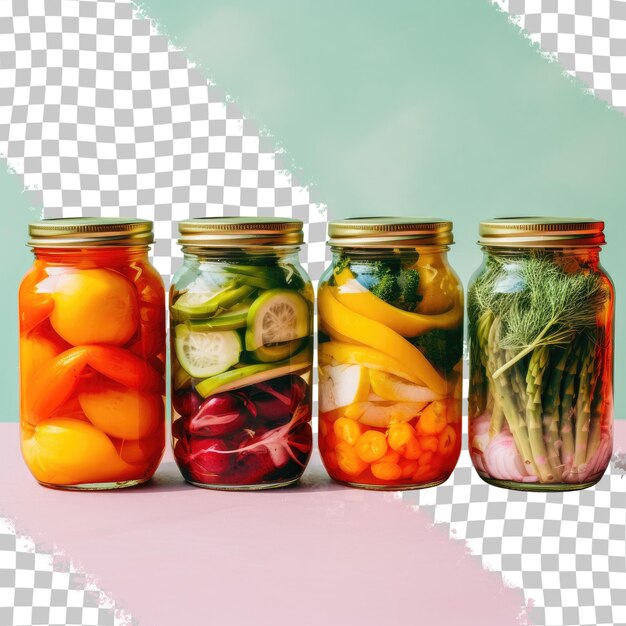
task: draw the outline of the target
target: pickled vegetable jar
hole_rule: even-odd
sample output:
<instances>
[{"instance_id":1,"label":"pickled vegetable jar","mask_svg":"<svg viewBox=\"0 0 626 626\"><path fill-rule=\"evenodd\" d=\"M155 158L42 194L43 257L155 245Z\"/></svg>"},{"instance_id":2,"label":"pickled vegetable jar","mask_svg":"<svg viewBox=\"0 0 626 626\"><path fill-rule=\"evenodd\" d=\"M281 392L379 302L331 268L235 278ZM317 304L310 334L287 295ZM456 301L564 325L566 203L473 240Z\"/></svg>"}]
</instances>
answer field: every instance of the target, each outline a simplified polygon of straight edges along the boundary
<instances>
[{"instance_id":1,"label":"pickled vegetable jar","mask_svg":"<svg viewBox=\"0 0 626 626\"><path fill-rule=\"evenodd\" d=\"M299 479L309 459L312 447L311 411L312 329L312 286L298 259L299 247L303 240L302 221L288 219L236 218L199 218L182 221L179 226L185 262L174 278L170 294L172 379L172 432L175 459L185 479L196 486L223 489L261 489L288 485Z\"/></svg>"},{"instance_id":2,"label":"pickled vegetable jar","mask_svg":"<svg viewBox=\"0 0 626 626\"><path fill-rule=\"evenodd\" d=\"M601 478L609 463L612 451L613 387L613 328L614 290L610 279L600 264L599 249L605 243L602 221L582 219L529 217L491 220L480 224L480 243L484 250L484 262L471 281L468 298L470 349L469 443L474 466L485 481L504 487L526 490L573 490L593 485Z\"/></svg>"},{"instance_id":3,"label":"pickled vegetable jar","mask_svg":"<svg viewBox=\"0 0 626 626\"><path fill-rule=\"evenodd\" d=\"M448 478L460 454L463 332L463 292L459 279L448 263L447 252L452 241L452 222L428 219L357 218L330 223L329 231L333 263L321 278L318 294L319 353L319 447L324 464L332 479L353 486L374 489L412 489L440 484Z\"/></svg>"},{"instance_id":4,"label":"pickled vegetable jar","mask_svg":"<svg viewBox=\"0 0 626 626\"><path fill-rule=\"evenodd\" d=\"M165 368L165 294L160 276L148 261L148 248L153 239L151 221L130 219L83 219L45 220L30 224L30 241L35 257L33 266L23 279L19 291L21 412L20 417L22 454L32 474L44 486L73 489L103 489L131 486L149 480L163 455L165 440L164 372Z\"/></svg>"}]
</instances>

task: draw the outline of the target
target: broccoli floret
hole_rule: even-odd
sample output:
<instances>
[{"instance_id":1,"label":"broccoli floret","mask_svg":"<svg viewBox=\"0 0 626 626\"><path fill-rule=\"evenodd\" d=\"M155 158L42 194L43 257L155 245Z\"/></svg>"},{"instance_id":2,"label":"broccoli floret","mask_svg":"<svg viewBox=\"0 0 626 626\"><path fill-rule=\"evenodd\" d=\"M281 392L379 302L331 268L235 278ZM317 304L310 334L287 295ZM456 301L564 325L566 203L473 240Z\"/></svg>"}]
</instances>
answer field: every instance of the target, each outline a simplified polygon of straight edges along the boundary
<instances>
[{"instance_id":1,"label":"broccoli floret","mask_svg":"<svg viewBox=\"0 0 626 626\"><path fill-rule=\"evenodd\" d=\"M373 274L376 281L371 290L374 295L386 302L392 302L398 298L400 291L396 277L389 266L381 262L376 262L373 266Z\"/></svg>"},{"instance_id":2,"label":"broccoli floret","mask_svg":"<svg viewBox=\"0 0 626 626\"><path fill-rule=\"evenodd\" d=\"M409 311L414 311L421 297L418 293L419 279L419 275L417 271L413 269L403 269L399 268L395 271L386 264L382 262L377 262L374 266L374 273L377 282L371 289L372 293L383 300L399 308Z\"/></svg>"},{"instance_id":3,"label":"broccoli floret","mask_svg":"<svg viewBox=\"0 0 626 626\"><path fill-rule=\"evenodd\" d=\"M417 347L434 366L443 371L449 371L457 364L463 353L463 327L462 326L452 329L435 329L416 337L409 339L410 342Z\"/></svg>"},{"instance_id":4,"label":"broccoli floret","mask_svg":"<svg viewBox=\"0 0 626 626\"><path fill-rule=\"evenodd\" d=\"M377 261L371 264L355 263L355 267L351 267L351 260L348 256L341 256L335 264L333 271L336 276L346 267L350 266L358 281L380 299L397 307L412 312L423 297L418 294L419 274L415 269L402 269L399 262L387 261Z\"/></svg>"},{"instance_id":5,"label":"broccoli floret","mask_svg":"<svg viewBox=\"0 0 626 626\"><path fill-rule=\"evenodd\" d=\"M422 300L422 296L418 294L418 290L420 278L417 270L411 269L401 269L398 279L398 283L400 291L400 295L396 306L403 309L411 312L415 311L418 303Z\"/></svg>"},{"instance_id":6,"label":"broccoli floret","mask_svg":"<svg viewBox=\"0 0 626 626\"><path fill-rule=\"evenodd\" d=\"M396 278L390 272L381 276L371 290L374 295L386 302L392 303L397 299L399 291Z\"/></svg>"}]
</instances>

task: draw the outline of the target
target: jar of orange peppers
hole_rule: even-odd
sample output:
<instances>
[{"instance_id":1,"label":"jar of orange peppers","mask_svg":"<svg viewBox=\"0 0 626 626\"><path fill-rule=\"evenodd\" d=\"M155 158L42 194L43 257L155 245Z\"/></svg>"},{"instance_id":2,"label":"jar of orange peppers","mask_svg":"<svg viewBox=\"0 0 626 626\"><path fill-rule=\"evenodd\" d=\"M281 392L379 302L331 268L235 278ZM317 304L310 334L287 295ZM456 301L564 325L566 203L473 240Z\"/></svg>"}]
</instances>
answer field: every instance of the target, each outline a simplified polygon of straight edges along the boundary
<instances>
[{"instance_id":1,"label":"jar of orange peppers","mask_svg":"<svg viewBox=\"0 0 626 626\"><path fill-rule=\"evenodd\" d=\"M29 225L30 244L35 256L33 267L23 279L19 291L21 413L20 418L22 455L34 477L45 486L70 489L107 489L131 486L144 482L152 476L163 454L165 439L164 383L165 361L165 308L164 289L160 276L148 261L148 247L153 240L152 223L145 220L119 218L83 219L44 220Z\"/></svg>"},{"instance_id":2,"label":"jar of orange peppers","mask_svg":"<svg viewBox=\"0 0 626 626\"><path fill-rule=\"evenodd\" d=\"M447 252L452 241L452 224L448 220L391 218L357 218L330 223L329 234L334 263L321 278L318 294L319 348L319 447L325 467L333 479L352 486L371 489L413 489L440 484L448 478L460 454L463 332L463 292L459 279L448 263Z\"/></svg>"}]
</instances>

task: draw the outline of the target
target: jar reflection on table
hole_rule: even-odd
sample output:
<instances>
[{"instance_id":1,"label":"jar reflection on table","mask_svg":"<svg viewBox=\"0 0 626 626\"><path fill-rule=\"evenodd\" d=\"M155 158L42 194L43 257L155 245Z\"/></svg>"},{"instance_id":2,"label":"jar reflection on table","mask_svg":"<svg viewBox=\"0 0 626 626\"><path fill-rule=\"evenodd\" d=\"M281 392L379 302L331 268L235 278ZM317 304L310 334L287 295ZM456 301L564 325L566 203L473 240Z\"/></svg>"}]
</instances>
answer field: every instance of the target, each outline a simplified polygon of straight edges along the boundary
<instances>
[{"instance_id":1,"label":"jar reflection on table","mask_svg":"<svg viewBox=\"0 0 626 626\"><path fill-rule=\"evenodd\" d=\"M30 225L31 244L35 255L34 265L21 282L19 293L20 331L21 448L25 461L36 479L46 486L73 489L103 489L130 486L146 481L153 475L163 453L165 441L164 375L165 369L165 294L160 276L148 261L148 247L152 240L152 223L144 220L84 218L45 220Z\"/></svg>"},{"instance_id":2,"label":"jar reflection on table","mask_svg":"<svg viewBox=\"0 0 626 626\"><path fill-rule=\"evenodd\" d=\"M452 242L451 223L441 220L385 218L356 218L329 224L333 263L321 278L318 293L319 353L319 446L324 465L332 478L347 485L372 489L409 489L436 485L446 480L454 469L460 453L463 332L463 291L459 280L447 261L447 249Z\"/></svg>"}]
</instances>

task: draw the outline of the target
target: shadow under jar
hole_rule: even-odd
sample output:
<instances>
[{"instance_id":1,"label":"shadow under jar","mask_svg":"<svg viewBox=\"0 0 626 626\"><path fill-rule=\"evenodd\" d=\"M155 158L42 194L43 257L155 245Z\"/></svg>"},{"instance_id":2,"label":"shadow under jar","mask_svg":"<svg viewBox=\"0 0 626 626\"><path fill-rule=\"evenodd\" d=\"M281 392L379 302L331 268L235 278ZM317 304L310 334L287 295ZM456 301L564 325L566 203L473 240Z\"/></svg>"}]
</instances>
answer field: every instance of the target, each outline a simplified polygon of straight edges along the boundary
<instances>
[{"instance_id":1,"label":"shadow under jar","mask_svg":"<svg viewBox=\"0 0 626 626\"><path fill-rule=\"evenodd\" d=\"M611 459L613 434L613 341L614 291L612 283L600 264L599 250L605 242L602 221L573 218L530 217L497 219L480 223L480 243L484 251L484 263L473 277L468 292L470 354L469 441L471 459L480 476L488 483L519 490L560 491L581 489L599 482Z\"/></svg>"},{"instance_id":2,"label":"shadow under jar","mask_svg":"<svg viewBox=\"0 0 626 626\"><path fill-rule=\"evenodd\" d=\"M165 447L165 295L161 277L148 261L148 246L153 241L152 222L122 218L44 220L29 225L30 243L36 260L19 287L21 424L21 452L33 476L44 486L80 490L109 489L136 485L149 479L157 468Z\"/></svg>"},{"instance_id":3,"label":"shadow under jar","mask_svg":"<svg viewBox=\"0 0 626 626\"><path fill-rule=\"evenodd\" d=\"M303 239L302 221L276 218L199 218L182 221L179 226L184 263L174 278L170 293L172 388L172 434L175 459L184 478L193 485L218 489L255 490L289 485L300 478L309 459L312 447L311 413L312 339L313 290L310 280L299 263L298 252Z\"/></svg>"},{"instance_id":4,"label":"shadow under jar","mask_svg":"<svg viewBox=\"0 0 626 626\"><path fill-rule=\"evenodd\" d=\"M452 222L431 219L356 218L330 223L328 232L334 260L322 277L318 291L319 357L319 447L324 465L333 480L352 486L370 489L411 489L437 485L449 478L458 460L461 444L462 355L463 349L463 291L459 279L448 263L447 252L452 241Z\"/></svg>"}]
</instances>

